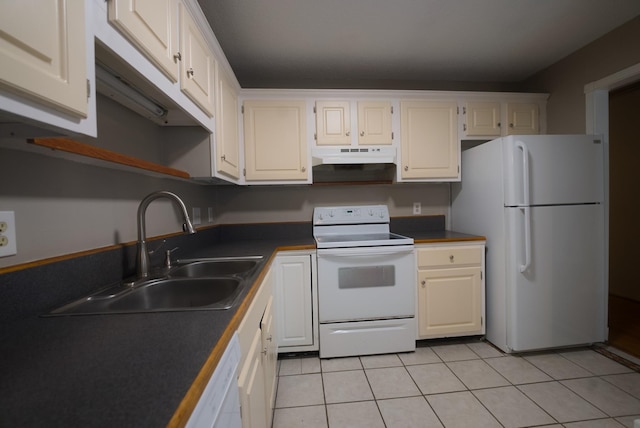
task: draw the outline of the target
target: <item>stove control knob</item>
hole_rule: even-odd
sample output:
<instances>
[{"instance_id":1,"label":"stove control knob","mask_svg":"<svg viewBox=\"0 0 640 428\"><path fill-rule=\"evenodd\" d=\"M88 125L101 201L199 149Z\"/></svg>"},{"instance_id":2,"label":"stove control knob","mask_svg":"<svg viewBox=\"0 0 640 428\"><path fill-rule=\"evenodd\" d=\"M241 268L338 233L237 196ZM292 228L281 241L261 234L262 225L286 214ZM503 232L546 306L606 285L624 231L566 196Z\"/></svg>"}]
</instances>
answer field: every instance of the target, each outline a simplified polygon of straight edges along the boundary
<instances>
[{"instance_id":1,"label":"stove control knob","mask_svg":"<svg viewBox=\"0 0 640 428\"><path fill-rule=\"evenodd\" d=\"M330 211L329 212L329 217L334 217L334 211L332 210Z\"/></svg>"}]
</instances>

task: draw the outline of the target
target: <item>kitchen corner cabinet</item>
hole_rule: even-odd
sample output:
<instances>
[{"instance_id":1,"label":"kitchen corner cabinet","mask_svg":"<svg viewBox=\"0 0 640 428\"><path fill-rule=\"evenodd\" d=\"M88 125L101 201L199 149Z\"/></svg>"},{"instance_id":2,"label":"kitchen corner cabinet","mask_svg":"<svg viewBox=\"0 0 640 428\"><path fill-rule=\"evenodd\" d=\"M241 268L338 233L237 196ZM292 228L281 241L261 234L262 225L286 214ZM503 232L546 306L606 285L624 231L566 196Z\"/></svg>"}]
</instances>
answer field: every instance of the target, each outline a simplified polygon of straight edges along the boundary
<instances>
[{"instance_id":1,"label":"kitchen corner cabinet","mask_svg":"<svg viewBox=\"0 0 640 428\"><path fill-rule=\"evenodd\" d=\"M317 293L315 269L315 257L309 252L293 255L287 252L277 255L275 267L276 271L275 292L276 305L278 309L277 314L278 348L280 352L297 352L318 350L318 326Z\"/></svg>"},{"instance_id":2,"label":"kitchen corner cabinet","mask_svg":"<svg viewBox=\"0 0 640 428\"><path fill-rule=\"evenodd\" d=\"M287 180L298 182L307 182L309 178L306 133L306 101L288 100L246 100L243 105L244 140L245 152L245 181L272 181Z\"/></svg>"},{"instance_id":3,"label":"kitchen corner cabinet","mask_svg":"<svg viewBox=\"0 0 640 428\"><path fill-rule=\"evenodd\" d=\"M485 330L484 244L465 245L435 245L416 246L418 271L417 311L418 339L425 339L484 334Z\"/></svg>"},{"instance_id":4,"label":"kitchen corner cabinet","mask_svg":"<svg viewBox=\"0 0 640 428\"><path fill-rule=\"evenodd\" d=\"M161 70L173 83L178 81L180 53L178 43L178 33L177 0L109 0L108 18L110 23L117 28Z\"/></svg>"},{"instance_id":5,"label":"kitchen corner cabinet","mask_svg":"<svg viewBox=\"0 0 640 428\"><path fill-rule=\"evenodd\" d=\"M453 101L435 101L405 100L400 102L401 110L401 167L400 178L404 181L457 181L460 177L459 165L460 151L460 143L457 133L457 103Z\"/></svg>"},{"instance_id":6,"label":"kitchen corner cabinet","mask_svg":"<svg viewBox=\"0 0 640 428\"><path fill-rule=\"evenodd\" d=\"M43 2L7 1L0 2L0 88L62 111L76 118L86 118L88 114L88 106L87 57L85 27L85 1L52 0Z\"/></svg>"},{"instance_id":7,"label":"kitchen corner cabinet","mask_svg":"<svg viewBox=\"0 0 640 428\"><path fill-rule=\"evenodd\" d=\"M507 112L508 126L506 131L506 135L532 135L539 134L539 109L537 104L533 103L509 103L507 106Z\"/></svg>"},{"instance_id":8,"label":"kitchen corner cabinet","mask_svg":"<svg viewBox=\"0 0 640 428\"><path fill-rule=\"evenodd\" d=\"M240 146L238 132L238 96L234 87L224 73L220 69L217 73L216 133L215 148L215 168L216 172L224 174L235 179L240 179Z\"/></svg>"},{"instance_id":9,"label":"kitchen corner cabinet","mask_svg":"<svg viewBox=\"0 0 640 428\"><path fill-rule=\"evenodd\" d=\"M367 145L392 145L392 104L388 101L358 101L358 145L362 146Z\"/></svg>"},{"instance_id":10,"label":"kitchen corner cabinet","mask_svg":"<svg viewBox=\"0 0 640 428\"><path fill-rule=\"evenodd\" d=\"M275 342L275 324L273 320L274 308L272 271L268 271L238 329L238 335L242 355L239 366L238 384L240 394L241 412L243 428L269 428L271 425L273 408L275 400L277 353L277 346Z\"/></svg>"}]
</instances>

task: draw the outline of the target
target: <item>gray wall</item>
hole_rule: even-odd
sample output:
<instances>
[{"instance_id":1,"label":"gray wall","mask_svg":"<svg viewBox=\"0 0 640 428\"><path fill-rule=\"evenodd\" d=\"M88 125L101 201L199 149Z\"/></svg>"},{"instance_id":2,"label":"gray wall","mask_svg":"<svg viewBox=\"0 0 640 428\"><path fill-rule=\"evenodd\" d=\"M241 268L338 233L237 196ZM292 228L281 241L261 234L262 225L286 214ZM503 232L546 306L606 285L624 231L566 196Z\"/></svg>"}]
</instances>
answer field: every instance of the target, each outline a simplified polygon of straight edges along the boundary
<instances>
[{"instance_id":1,"label":"gray wall","mask_svg":"<svg viewBox=\"0 0 640 428\"><path fill-rule=\"evenodd\" d=\"M640 63L640 16L632 20L546 69L526 80L523 84L522 90L530 92L545 92L551 94L547 106L547 130L549 134L586 133L586 112L584 85L613 74L630 66Z\"/></svg>"}]
</instances>

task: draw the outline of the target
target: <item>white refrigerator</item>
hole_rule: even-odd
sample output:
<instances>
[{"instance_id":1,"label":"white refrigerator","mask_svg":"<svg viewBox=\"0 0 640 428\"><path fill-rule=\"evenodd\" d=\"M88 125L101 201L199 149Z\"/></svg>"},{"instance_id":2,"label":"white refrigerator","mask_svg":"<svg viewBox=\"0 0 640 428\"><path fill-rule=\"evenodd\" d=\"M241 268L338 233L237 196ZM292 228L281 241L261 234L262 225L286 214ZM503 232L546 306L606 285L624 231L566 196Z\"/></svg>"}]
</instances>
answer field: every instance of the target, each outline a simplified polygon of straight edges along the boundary
<instances>
[{"instance_id":1,"label":"white refrigerator","mask_svg":"<svg viewBox=\"0 0 640 428\"><path fill-rule=\"evenodd\" d=\"M451 225L453 230L487 236L486 273L486 339L506 352L519 352L602 342L606 339L606 308L603 146L599 137L582 135L546 135L542 136L509 136L481 144L462 152L462 181L452 185Z\"/></svg>"}]
</instances>

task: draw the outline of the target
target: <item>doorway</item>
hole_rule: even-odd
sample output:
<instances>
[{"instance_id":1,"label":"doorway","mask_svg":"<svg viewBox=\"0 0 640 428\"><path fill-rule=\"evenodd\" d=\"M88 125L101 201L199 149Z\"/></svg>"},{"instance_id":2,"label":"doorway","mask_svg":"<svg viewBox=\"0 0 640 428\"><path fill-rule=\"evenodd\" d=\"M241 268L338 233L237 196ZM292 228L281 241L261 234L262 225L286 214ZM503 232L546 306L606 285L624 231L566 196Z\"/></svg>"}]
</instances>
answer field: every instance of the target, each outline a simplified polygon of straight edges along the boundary
<instances>
[{"instance_id":1,"label":"doorway","mask_svg":"<svg viewBox=\"0 0 640 428\"><path fill-rule=\"evenodd\" d=\"M640 83L635 83L609 92L609 305L608 309L609 345L621 350L636 357L640 357L640 280L636 272L637 264L640 260L640 252L638 245L640 237L640 223L637 216L640 211L640 173L638 166L640 159L640 138L636 128L637 120L640 116Z\"/></svg>"}]
</instances>

